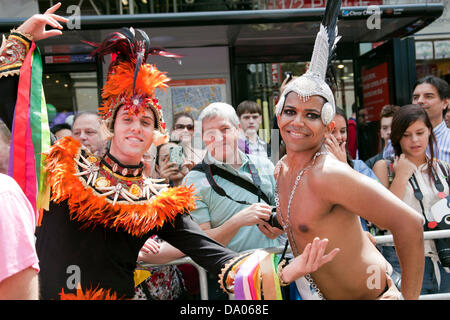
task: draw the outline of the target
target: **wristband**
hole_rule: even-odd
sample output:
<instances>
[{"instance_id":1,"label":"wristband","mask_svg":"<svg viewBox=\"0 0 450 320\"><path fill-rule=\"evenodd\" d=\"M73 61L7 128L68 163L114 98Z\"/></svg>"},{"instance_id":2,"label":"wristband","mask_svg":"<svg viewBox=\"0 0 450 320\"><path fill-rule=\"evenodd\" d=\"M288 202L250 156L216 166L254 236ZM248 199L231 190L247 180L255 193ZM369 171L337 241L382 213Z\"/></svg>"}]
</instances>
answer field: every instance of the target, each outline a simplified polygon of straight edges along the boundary
<instances>
[{"instance_id":1,"label":"wristband","mask_svg":"<svg viewBox=\"0 0 450 320\"><path fill-rule=\"evenodd\" d=\"M282 277L282 271L285 266L287 263L288 262L284 259L278 264L277 269L277 275L279 279L281 287L282 286L286 286L290 284L290 282L285 282Z\"/></svg>"},{"instance_id":2,"label":"wristband","mask_svg":"<svg viewBox=\"0 0 450 320\"><path fill-rule=\"evenodd\" d=\"M32 42L32 36L21 32L16 30L11 30L10 36L6 39L3 35L2 44L0 51L0 78L4 76L19 75L20 73L20 69L31 46Z\"/></svg>"}]
</instances>

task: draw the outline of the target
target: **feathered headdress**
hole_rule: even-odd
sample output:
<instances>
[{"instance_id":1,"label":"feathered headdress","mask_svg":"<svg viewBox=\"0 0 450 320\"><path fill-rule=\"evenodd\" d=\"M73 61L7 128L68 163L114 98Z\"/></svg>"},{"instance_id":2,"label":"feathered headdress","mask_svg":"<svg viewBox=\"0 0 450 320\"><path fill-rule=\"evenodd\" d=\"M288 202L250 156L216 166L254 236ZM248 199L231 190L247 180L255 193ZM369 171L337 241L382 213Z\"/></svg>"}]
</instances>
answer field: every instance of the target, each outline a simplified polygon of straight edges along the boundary
<instances>
[{"instance_id":1,"label":"feathered headdress","mask_svg":"<svg viewBox=\"0 0 450 320\"><path fill-rule=\"evenodd\" d=\"M317 95L322 97L326 100L321 113L322 120L325 125L329 123L333 120L335 113L335 101L333 93L330 87L332 80L334 82L331 61L335 54L336 44L341 39L337 35L337 21L341 4L341 0L328 0L324 17L320 26L320 29L316 37L314 48L309 68L305 74L289 83L284 91L281 95L280 99L276 106L276 114L279 115L283 108L287 94L291 92L295 92L302 97L304 101L308 100L311 96Z\"/></svg>"},{"instance_id":2,"label":"feathered headdress","mask_svg":"<svg viewBox=\"0 0 450 320\"><path fill-rule=\"evenodd\" d=\"M113 136L113 125L115 117L119 107L125 106L129 113L139 114L149 108L153 112L155 120L155 133L165 134L165 123L163 119L162 109L157 99L154 97L155 89L160 88L165 90L167 83L170 79L164 73L159 71L156 66L145 63L149 55L157 55L174 58L181 58L181 56L165 51L159 48L150 47L150 40L147 34L143 31L139 29L127 28L122 28L120 31L111 33L99 44L83 41L97 48L92 53L103 61L105 55L112 54L107 77L106 82L102 90L102 103L98 110L99 114L103 120L102 125L105 130L108 137ZM155 140L159 140L157 136Z\"/></svg>"}]
</instances>

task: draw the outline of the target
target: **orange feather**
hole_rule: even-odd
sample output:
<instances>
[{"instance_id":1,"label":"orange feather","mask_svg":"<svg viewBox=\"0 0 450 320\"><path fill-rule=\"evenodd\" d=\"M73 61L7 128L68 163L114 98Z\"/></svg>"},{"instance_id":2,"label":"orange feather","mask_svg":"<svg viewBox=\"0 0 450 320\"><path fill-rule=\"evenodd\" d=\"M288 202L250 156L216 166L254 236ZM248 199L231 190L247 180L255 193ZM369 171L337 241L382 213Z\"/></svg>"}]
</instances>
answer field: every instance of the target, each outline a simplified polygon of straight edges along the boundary
<instances>
[{"instance_id":1,"label":"orange feather","mask_svg":"<svg viewBox=\"0 0 450 320\"><path fill-rule=\"evenodd\" d=\"M91 227L99 225L114 229L122 229L135 236L141 236L156 228L162 227L167 222L173 223L176 216L195 209L195 191L193 186L184 186L169 188L151 201L139 204L127 203L117 203L113 206L104 196L97 196L91 187L85 187L79 177L74 175L77 171L74 159L79 151L80 143L70 137L64 137L52 146L47 157L46 169L48 173L48 182L52 189L51 200L57 203L67 200L72 219L83 223L83 227Z\"/></svg>"}]
</instances>

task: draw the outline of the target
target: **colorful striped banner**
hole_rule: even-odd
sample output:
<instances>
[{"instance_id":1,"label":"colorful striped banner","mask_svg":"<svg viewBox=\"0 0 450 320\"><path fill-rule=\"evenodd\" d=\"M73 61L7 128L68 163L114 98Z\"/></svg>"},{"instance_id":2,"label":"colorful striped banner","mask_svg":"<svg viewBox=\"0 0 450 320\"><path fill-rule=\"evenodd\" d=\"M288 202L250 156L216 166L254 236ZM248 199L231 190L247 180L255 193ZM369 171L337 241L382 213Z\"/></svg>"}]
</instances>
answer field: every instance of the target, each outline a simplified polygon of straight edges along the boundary
<instances>
[{"instance_id":1,"label":"colorful striped banner","mask_svg":"<svg viewBox=\"0 0 450 320\"><path fill-rule=\"evenodd\" d=\"M50 144L50 134L47 111L42 83L43 66L39 50L33 42L21 68L19 81L17 98L12 129L9 170L9 175L15 179L22 189L35 210L36 214L42 207L48 207L48 196L45 198L46 182L46 176L43 169L45 158L44 154L49 150Z\"/></svg>"}]
</instances>

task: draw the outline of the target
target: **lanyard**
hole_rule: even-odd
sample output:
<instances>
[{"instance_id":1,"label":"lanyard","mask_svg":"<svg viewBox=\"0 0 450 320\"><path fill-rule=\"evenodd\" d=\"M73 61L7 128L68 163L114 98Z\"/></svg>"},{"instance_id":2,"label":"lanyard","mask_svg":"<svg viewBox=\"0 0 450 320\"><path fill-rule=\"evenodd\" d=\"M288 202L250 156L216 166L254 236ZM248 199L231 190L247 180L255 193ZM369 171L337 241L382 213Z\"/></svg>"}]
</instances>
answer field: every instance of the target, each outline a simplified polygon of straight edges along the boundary
<instances>
[{"instance_id":1,"label":"lanyard","mask_svg":"<svg viewBox=\"0 0 450 320\"><path fill-rule=\"evenodd\" d=\"M414 173L410 178L409 181L413 189L415 198L419 201L421 207L422 213L427 223L425 228L428 228L428 220L426 217L424 208L422 200L423 200L423 194L420 188L415 175ZM432 173L436 189L439 191L439 194L440 198L444 190L444 187L437 174L434 168L432 168Z\"/></svg>"}]
</instances>

